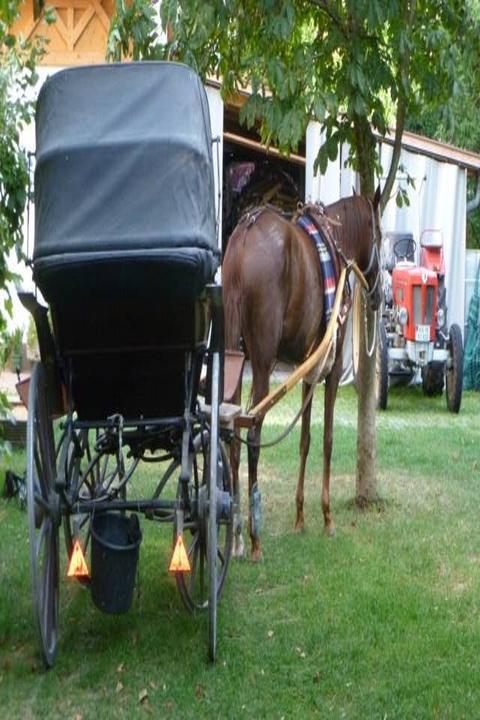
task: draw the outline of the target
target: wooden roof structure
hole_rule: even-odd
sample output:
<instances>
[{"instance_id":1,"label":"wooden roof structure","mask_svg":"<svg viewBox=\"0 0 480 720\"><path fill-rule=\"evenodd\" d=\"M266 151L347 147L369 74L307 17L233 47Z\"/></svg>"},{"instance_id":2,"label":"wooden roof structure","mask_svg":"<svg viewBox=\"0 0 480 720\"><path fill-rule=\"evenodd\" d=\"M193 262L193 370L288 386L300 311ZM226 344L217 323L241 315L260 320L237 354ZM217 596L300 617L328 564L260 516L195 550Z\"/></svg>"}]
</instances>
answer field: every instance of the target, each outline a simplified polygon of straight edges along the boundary
<instances>
[{"instance_id":1,"label":"wooden roof structure","mask_svg":"<svg viewBox=\"0 0 480 720\"><path fill-rule=\"evenodd\" d=\"M101 63L105 61L108 34L110 23L115 7L115 0L53 0L48 3L55 13L57 21L50 25L46 24L41 13L37 16L36 0L24 0L20 10L20 17L13 29L14 33L28 39L42 35L47 41L47 51L42 60L42 65L65 67L65 66Z\"/></svg>"}]
</instances>

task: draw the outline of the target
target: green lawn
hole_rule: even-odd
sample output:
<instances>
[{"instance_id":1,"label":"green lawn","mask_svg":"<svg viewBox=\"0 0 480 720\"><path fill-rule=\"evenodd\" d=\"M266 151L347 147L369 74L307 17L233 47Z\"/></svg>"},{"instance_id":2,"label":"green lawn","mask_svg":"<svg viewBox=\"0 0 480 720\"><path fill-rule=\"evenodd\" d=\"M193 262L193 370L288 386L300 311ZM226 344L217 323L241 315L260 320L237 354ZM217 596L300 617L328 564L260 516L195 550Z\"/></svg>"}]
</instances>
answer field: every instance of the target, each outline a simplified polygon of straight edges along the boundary
<instances>
[{"instance_id":1,"label":"green lawn","mask_svg":"<svg viewBox=\"0 0 480 720\"><path fill-rule=\"evenodd\" d=\"M321 390L315 402L311 449L306 486L306 533L294 535L294 497L298 459L298 429L279 446L261 453L264 563L239 562L232 564L219 611L218 662L214 668L206 662L207 634L206 618L186 615L167 567L172 530L144 522L140 564L140 587L130 612L122 617L106 617L94 608L85 589L62 578L59 653L54 669L45 674L40 668L31 607L26 514L13 502L0 501L0 717L11 718L179 718L450 718L480 718L480 537L478 503L480 491L480 394L466 393L459 417L447 412L444 398L427 399L415 388L392 389L388 411L378 416L379 492L384 502L364 513L353 505L356 437L356 398L352 388L341 388L336 408L332 489L332 506L338 531L334 539L323 536L320 502L322 429ZM279 434L299 404L297 390L271 412L265 426L265 440ZM19 453L9 463L20 471L24 461Z\"/></svg>"}]
</instances>

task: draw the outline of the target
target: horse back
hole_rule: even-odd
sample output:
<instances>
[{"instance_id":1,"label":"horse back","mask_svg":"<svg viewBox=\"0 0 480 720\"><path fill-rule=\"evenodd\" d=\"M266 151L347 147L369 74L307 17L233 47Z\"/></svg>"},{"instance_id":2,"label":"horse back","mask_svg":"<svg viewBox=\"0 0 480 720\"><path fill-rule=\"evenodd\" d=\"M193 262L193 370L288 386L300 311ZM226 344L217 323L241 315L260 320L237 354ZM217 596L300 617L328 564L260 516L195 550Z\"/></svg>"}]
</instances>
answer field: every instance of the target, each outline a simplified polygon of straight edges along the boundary
<instances>
[{"instance_id":1,"label":"horse back","mask_svg":"<svg viewBox=\"0 0 480 720\"><path fill-rule=\"evenodd\" d=\"M323 297L321 275L315 249L310 239L297 227L276 213L266 209L252 223L245 222L238 224L229 241L223 264L223 278L226 320L226 347L238 347L238 339L242 334L253 363L255 355L260 363L271 364L276 358L296 362L301 361L317 340L321 331L323 308Z\"/></svg>"}]
</instances>

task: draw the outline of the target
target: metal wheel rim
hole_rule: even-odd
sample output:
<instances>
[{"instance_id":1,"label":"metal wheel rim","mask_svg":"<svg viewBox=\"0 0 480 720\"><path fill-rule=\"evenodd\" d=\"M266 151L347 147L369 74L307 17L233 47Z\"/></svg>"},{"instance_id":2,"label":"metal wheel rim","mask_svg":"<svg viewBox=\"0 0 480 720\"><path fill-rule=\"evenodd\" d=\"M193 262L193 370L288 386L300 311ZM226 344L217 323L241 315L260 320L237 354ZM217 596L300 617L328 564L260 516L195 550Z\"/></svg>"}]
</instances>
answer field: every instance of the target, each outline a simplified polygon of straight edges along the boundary
<instances>
[{"instance_id":1,"label":"metal wheel rim","mask_svg":"<svg viewBox=\"0 0 480 720\"><path fill-rule=\"evenodd\" d=\"M58 525L54 485L55 475L55 455L52 422L48 412L45 375L42 366L38 364L34 368L30 384L29 399L29 412L27 426L27 500L33 605L35 620L39 636L41 653L46 667L52 667L57 649L59 593L59 558Z\"/></svg>"}]
</instances>

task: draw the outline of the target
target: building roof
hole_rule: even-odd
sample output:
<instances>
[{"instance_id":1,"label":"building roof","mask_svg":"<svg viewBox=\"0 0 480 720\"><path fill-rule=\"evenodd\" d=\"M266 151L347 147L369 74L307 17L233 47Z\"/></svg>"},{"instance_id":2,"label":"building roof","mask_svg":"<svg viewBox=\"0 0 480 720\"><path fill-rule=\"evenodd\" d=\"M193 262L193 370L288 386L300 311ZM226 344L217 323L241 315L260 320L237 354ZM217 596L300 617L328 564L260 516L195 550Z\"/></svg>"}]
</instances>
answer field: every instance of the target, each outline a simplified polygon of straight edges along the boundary
<instances>
[{"instance_id":1,"label":"building roof","mask_svg":"<svg viewBox=\"0 0 480 720\"><path fill-rule=\"evenodd\" d=\"M471 171L480 172L480 154L470 151L458 148L452 145L428 138L405 130L402 137L402 146L405 150L430 157L440 161L452 163ZM393 145L394 139L394 131L391 131L385 138L381 138L381 141Z\"/></svg>"}]
</instances>

